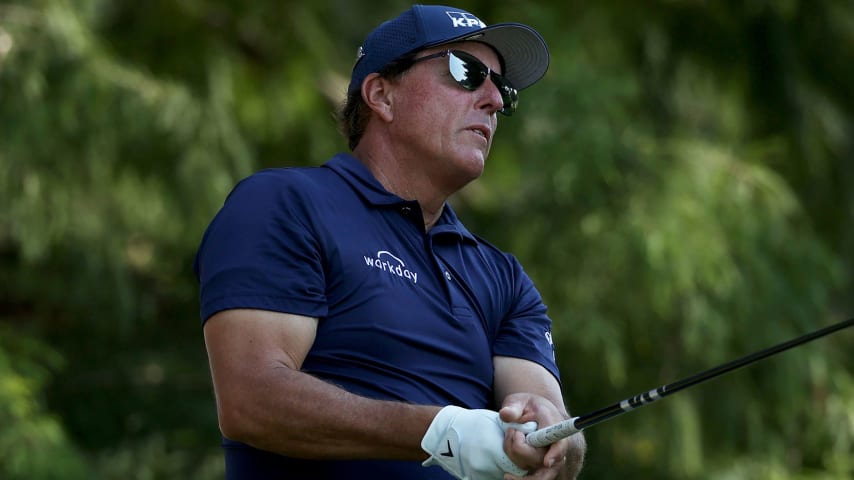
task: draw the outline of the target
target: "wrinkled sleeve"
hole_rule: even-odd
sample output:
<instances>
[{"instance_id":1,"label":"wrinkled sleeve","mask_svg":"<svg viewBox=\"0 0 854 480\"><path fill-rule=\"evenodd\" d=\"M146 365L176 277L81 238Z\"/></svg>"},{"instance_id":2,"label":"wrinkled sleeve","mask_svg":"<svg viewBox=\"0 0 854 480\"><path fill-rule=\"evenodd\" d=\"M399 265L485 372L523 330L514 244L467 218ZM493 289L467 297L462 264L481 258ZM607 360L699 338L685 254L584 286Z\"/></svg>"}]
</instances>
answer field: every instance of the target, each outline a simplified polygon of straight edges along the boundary
<instances>
[{"instance_id":1,"label":"wrinkled sleeve","mask_svg":"<svg viewBox=\"0 0 854 480\"><path fill-rule=\"evenodd\" d=\"M238 308L261 309L317 317L326 315L325 281L322 265L322 257L318 243L310 228L308 206L299 193L299 179L285 169L262 171L240 182L232 191L204 234L194 262L194 269L200 285L200 315L203 322L219 311Z\"/></svg>"},{"instance_id":2,"label":"wrinkled sleeve","mask_svg":"<svg viewBox=\"0 0 854 480\"><path fill-rule=\"evenodd\" d=\"M542 365L560 382L560 376L555 359L555 353L551 329L552 323L547 314L547 308L533 283L516 259L510 256L510 264L512 269L511 284L512 296L508 315L502 321L493 347L494 355L526 359Z\"/></svg>"}]
</instances>

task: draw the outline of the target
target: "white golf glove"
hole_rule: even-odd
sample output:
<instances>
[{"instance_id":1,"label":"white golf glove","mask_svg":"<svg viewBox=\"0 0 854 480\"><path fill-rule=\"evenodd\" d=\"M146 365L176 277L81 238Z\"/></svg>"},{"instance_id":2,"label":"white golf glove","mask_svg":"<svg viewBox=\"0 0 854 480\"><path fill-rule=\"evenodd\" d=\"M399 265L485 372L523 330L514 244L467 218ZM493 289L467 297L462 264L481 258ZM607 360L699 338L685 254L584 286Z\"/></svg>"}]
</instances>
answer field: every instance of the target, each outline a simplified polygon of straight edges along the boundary
<instances>
[{"instance_id":1,"label":"white golf glove","mask_svg":"<svg viewBox=\"0 0 854 480\"><path fill-rule=\"evenodd\" d=\"M527 472L514 464L503 450L504 433L509 427L528 433L537 429L536 421L523 424L507 423L500 420L498 412L482 409L466 409L454 406L443 407L433 420L421 442L422 449L432 456L421 464L426 467L437 464L460 480L502 480L505 472L518 476L524 476Z\"/></svg>"}]
</instances>

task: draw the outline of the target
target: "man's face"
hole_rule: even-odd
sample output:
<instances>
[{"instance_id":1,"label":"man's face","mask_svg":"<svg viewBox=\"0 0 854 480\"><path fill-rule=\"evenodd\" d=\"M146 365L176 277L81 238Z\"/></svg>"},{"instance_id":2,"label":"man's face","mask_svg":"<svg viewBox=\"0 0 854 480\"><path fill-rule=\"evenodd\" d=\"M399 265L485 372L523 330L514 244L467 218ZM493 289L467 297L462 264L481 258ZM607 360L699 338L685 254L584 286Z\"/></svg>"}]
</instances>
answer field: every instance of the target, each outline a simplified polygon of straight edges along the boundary
<instances>
[{"instance_id":1,"label":"man's face","mask_svg":"<svg viewBox=\"0 0 854 480\"><path fill-rule=\"evenodd\" d=\"M393 93L394 116L390 126L396 139L417 162L417 167L426 173L437 188L452 193L481 176L497 125L497 112L504 104L497 88L488 77L475 91L466 90L457 83L449 72L449 58L445 56L418 62L401 78ZM451 49L464 51L474 56L492 70L501 73L498 55L489 46L474 42L462 42L425 50L416 56L420 57Z\"/></svg>"}]
</instances>

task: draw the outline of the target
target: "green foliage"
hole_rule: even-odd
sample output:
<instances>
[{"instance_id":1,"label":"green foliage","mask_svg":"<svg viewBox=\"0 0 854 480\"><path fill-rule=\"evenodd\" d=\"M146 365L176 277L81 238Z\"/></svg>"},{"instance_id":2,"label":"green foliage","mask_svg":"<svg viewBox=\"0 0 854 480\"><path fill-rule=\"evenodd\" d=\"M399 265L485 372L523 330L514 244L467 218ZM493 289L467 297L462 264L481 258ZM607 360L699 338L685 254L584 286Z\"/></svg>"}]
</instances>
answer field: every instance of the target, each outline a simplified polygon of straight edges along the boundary
<instances>
[{"instance_id":1,"label":"green foliage","mask_svg":"<svg viewBox=\"0 0 854 480\"><path fill-rule=\"evenodd\" d=\"M4 425L0 432L0 476L11 480L36 478L41 479L86 478L87 472L83 459L68 437L60 421L45 408L44 388L63 363L62 358L57 352L35 338L15 332L0 324L0 425Z\"/></svg>"},{"instance_id":2,"label":"green foliage","mask_svg":"<svg viewBox=\"0 0 854 480\"><path fill-rule=\"evenodd\" d=\"M236 181L261 167L320 163L347 145L336 135L332 114L342 99L356 47L369 28L406 7L405 2L179 1L36 0L0 2L0 342L0 478L222 478L216 418L199 324L191 261L203 229ZM461 2L489 22L519 21L536 26L550 44L553 64L543 81L522 93L519 115L502 121L484 177L452 199L469 228L519 256L550 306L566 396L573 412L580 414L850 316L854 251L854 126L852 7L850 1L789 2ZM793 351L590 430L586 478L839 479L854 476L854 385L849 332Z\"/></svg>"},{"instance_id":3,"label":"green foliage","mask_svg":"<svg viewBox=\"0 0 854 480\"><path fill-rule=\"evenodd\" d=\"M185 478L189 480L199 480L224 477L224 464L220 452L211 452L202 458L197 458L198 454L170 446L163 436L155 435L132 444L100 452L95 461L95 469L103 480L166 480L178 478Z\"/></svg>"}]
</instances>

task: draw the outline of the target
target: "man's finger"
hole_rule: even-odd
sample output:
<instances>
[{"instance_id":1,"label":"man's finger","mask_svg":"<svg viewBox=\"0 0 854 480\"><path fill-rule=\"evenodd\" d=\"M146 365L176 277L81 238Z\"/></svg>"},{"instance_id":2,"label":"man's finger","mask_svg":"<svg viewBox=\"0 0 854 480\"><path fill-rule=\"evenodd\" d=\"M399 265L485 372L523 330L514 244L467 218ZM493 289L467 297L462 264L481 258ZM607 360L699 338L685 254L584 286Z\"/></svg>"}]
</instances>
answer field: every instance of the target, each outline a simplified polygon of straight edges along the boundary
<instances>
[{"instance_id":1,"label":"man's finger","mask_svg":"<svg viewBox=\"0 0 854 480\"><path fill-rule=\"evenodd\" d=\"M499 411L500 418L506 422L516 422L520 420L522 415L524 411L524 405L515 402L511 400L508 404L503 406Z\"/></svg>"}]
</instances>

